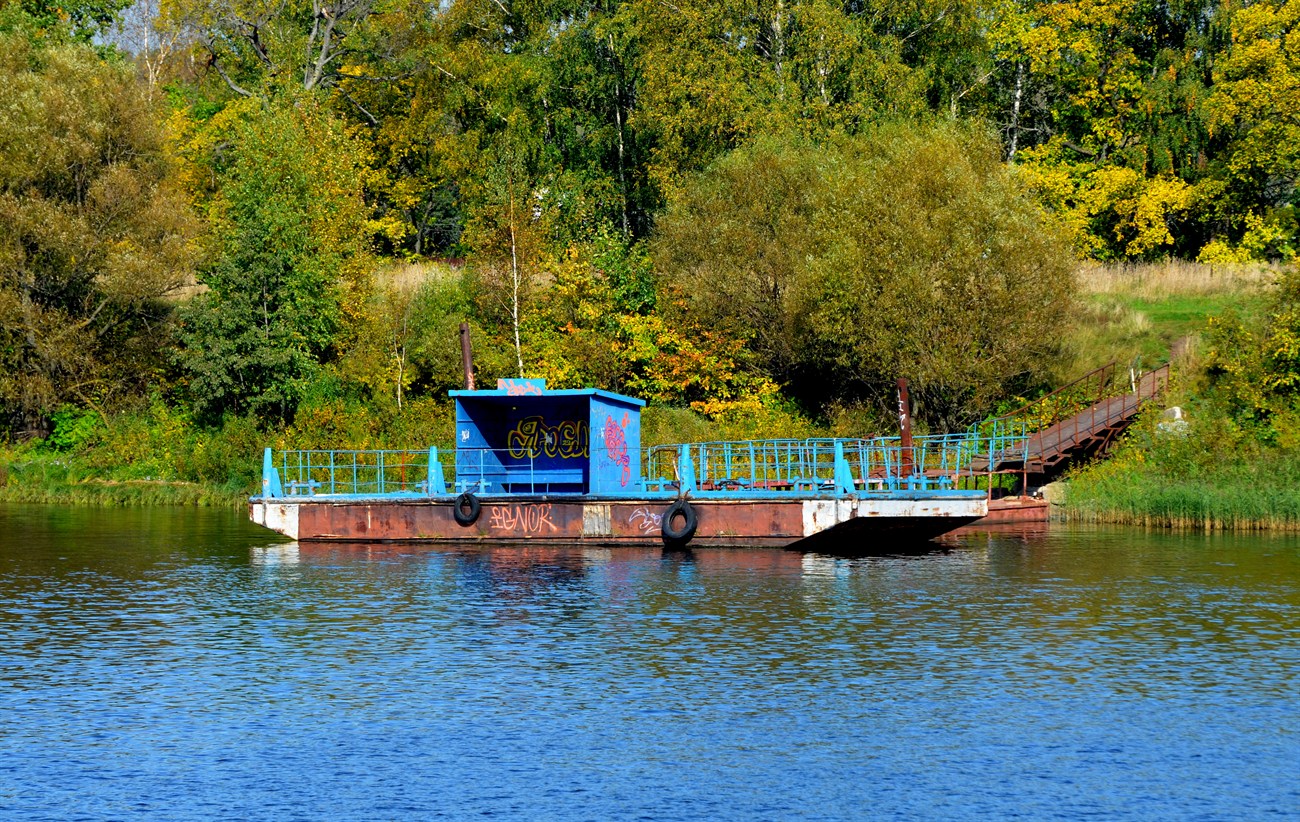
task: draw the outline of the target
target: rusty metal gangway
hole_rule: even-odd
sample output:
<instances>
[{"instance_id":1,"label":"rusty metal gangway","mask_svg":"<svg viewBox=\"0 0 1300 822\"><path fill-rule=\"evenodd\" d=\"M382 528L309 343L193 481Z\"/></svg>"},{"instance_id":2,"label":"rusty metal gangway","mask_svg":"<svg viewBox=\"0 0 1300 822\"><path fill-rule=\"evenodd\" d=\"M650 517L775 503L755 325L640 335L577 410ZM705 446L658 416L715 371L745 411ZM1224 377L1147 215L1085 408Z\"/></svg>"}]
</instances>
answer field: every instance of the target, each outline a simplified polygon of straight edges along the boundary
<instances>
[{"instance_id":1,"label":"rusty metal gangway","mask_svg":"<svg viewBox=\"0 0 1300 822\"><path fill-rule=\"evenodd\" d=\"M1133 421L1142 406L1162 394L1169 380L1170 369L1168 364L1145 373L1132 369L1119 370L1116 363L1112 362L994 421L1024 424L1028 437L1023 453L1008 452L972 461L971 470L977 473L1016 473L1046 477L1056 475L1071 463L1103 454Z\"/></svg>"}]
</instances>

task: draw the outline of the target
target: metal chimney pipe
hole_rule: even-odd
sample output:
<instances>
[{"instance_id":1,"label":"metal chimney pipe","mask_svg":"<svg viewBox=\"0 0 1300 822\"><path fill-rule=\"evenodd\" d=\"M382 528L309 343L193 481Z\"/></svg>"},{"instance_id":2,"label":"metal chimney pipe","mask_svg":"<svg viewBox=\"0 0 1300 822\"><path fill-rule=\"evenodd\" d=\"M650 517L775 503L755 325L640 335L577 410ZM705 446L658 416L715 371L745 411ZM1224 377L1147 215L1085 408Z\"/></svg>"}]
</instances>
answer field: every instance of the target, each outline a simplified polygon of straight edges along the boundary
<instances>
[{"instance_id":1,"label":"metal chimney pipe","mask_svg":"<svg viewBox=\"0 0 1300 822\"><path fill-rule=\"evenodd\" d=\"M473 371L472 351L469 325L465 322L461 322L459 327L462 361L466 390L475 390L475 383Z\"/></svg>"}]
</instances>

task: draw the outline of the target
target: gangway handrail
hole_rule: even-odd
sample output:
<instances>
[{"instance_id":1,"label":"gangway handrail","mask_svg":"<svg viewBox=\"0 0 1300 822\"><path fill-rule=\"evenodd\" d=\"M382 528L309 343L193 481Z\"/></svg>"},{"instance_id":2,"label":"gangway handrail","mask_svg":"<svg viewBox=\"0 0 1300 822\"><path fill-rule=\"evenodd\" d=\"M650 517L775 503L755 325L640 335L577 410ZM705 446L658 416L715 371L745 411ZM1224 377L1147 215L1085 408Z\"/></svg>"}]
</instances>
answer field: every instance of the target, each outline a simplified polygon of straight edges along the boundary
<instances>
[{"instance_id":1,"label":"gangway handrail","mask_svg":"<svg viewBox=\"0 0 1300 822\"><path fill-rule=\"evenodd\" d=\"M1048 401L1063 395L1095 377L1099 377L1097 395L1089 400L1086 405L1077 409L1074 414L1104 399L1105 386L1109 383L1118 364L1117 359L1090 371L1067 384L1059 387L1048 393L994 419L999 420L1024 419L1028 411L1038 406L1046 405ZM1042 427L1050 427L1061 419L1057 418Z\"/></svg>"}]
</instances>

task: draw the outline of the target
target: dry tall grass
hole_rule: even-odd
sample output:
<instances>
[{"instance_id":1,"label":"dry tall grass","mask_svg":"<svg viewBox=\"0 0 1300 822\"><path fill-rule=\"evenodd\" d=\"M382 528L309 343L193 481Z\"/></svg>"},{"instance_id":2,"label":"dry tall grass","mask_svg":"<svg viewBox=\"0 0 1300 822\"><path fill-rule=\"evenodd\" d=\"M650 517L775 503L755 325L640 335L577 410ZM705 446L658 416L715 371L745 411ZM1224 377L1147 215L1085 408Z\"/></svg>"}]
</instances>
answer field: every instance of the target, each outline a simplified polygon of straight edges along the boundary
<instances>
[{"instance_id":1,"label":"dry tall grass","mask_svg":"<svg viewBox=\"0 0 1300 822\"><path fill-rule=\"evenodd\" d=\"M382 288L400 293L413 292L430 280L445 280L459 275L459 266L445 261L395 262L380 268L376 273L376 283Z\"/></svg>"},{"instance_id":2,"label":"dry tall grass","mask_svg":"<svg viewBox=\"0 0 1300 822\"><path fill-rule=\"evenodd\" d=\"M1262 290L1274 285L1281 270L1277 265L1263 263L1223 265L1180 260L1170 260L1165 262L1107 264L1091 262L1082 262L1076 272L1076 281L1082 294L1129 296L1149 300L1159 300L1175 296L1208 295Z\"/></svg>"},{"instance_id":3,"label":"dry tall grass","mask_svg":"<svg viewBox=\"0 0 1300 822\"><path fill-rule=\"evenodd\" d=\"M1198 344L1206 319L1229 309L1255 310L1275 285L1282 268L1267 264L1214 265L1178 260L1153 263L1080 263L1075 273L1079 296L1075 319L1064 338L1067 354L1056 375L1062 382L1112 360L1149 366L1172 358L1182 368L1195 368Z\"/></svg>"}]
</instances>

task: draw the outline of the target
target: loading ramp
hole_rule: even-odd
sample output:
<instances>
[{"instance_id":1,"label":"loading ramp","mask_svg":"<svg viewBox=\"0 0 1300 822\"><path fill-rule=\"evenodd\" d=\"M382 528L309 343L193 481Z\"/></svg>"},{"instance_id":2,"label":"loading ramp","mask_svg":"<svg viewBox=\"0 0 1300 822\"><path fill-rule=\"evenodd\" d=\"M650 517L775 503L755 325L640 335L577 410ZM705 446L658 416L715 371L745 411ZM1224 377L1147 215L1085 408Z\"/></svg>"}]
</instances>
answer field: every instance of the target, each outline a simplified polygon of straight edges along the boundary
<instances>
[{"instance_id":1,"label":"loading ramp","mask_svg":"<svg viewBox=\"0 0 1300 822\"><path fill-rule=\"evenodd\" d=\"M1132 423L1143 406L1162 395L1169 381L1170 368L1167 364L1145 374L1129 368L1126 373L1117 373L1116 363L1112 362L994 421L1010 425L1022 425L1029 435L1023 449L1010 450L973 460L970 469L976 473L1020 473L1046 479L1059 475L1068 465L1103 454Z\"/></svg>"}]
</instances>

